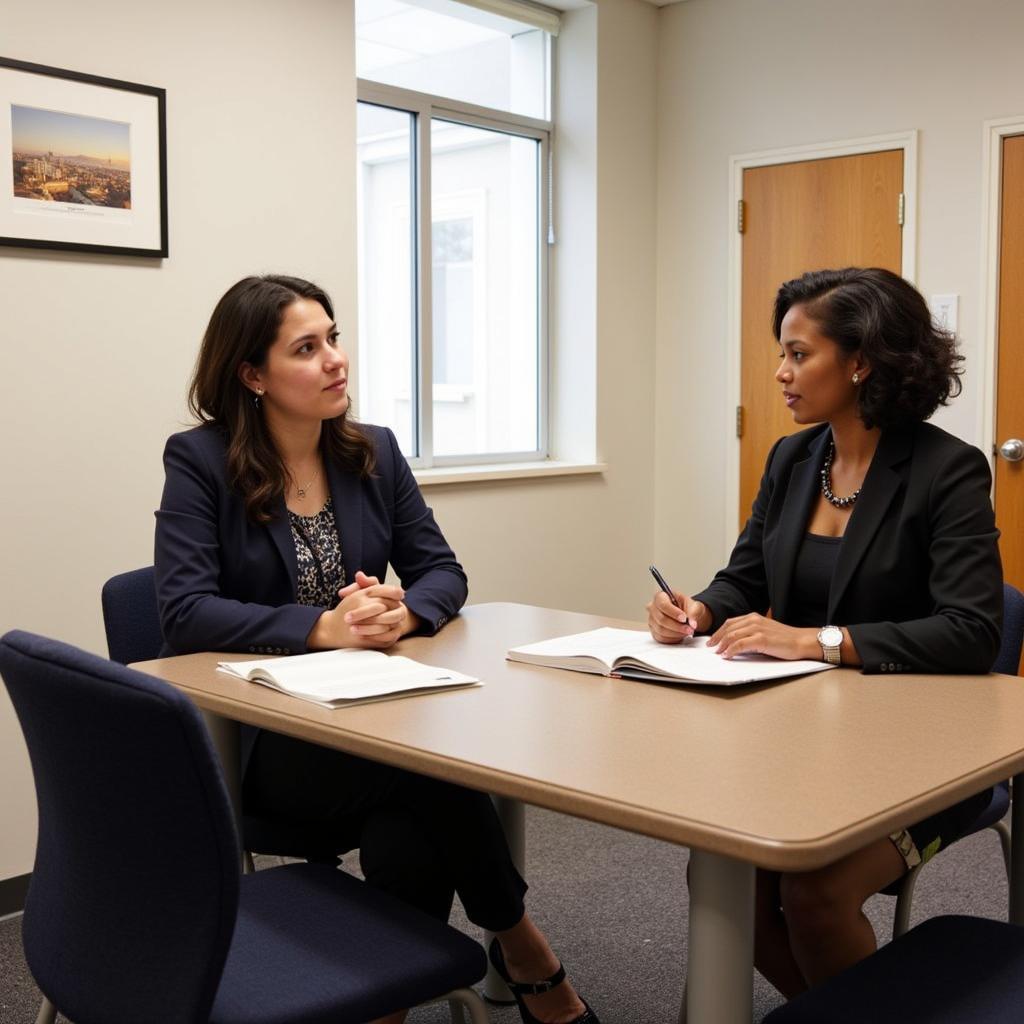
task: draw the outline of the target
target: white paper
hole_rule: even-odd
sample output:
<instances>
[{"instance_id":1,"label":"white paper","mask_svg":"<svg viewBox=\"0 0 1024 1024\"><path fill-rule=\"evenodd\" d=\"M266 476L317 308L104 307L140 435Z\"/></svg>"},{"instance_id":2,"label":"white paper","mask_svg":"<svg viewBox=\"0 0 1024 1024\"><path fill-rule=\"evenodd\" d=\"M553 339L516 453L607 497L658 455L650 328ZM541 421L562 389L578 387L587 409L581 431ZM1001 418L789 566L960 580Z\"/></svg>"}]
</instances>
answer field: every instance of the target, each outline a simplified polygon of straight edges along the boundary
<instances>
[{"instance_id":1,"label":"white paper","mask_svg":"<svg viewBox=\"0 0 1024 1024\"><path fill-rule=\"evenodd\" d=\"M218 671L275 687L290 694L319 703L356 702L423 689L443 688L480 682L474 677L451 670L422 664L406 657L367 650L343 649L280 658L218 663Z\"/></svg>"},{"instance_id":2,"label":"white paper","mask_svg":"<svg viewBox=\"0 0 1024 1024\"><path fill-rule=\"evenodd\" d=\"M674 645L660 644L646 631L606 627L515 648L508 653L516 661L515 655L525 655L532 663L542 659L580 659L577 665L566 664L562 667L584 669L584 658L596 659L611 673L614 662L626 659L665 675L683 681L724 685L794 676L827 670L833 666L819 661L786 661L763 655L740 655L732 659L724 658L708 645L708 637L696 637ZM623 675L631 670L623 667Z\"/></svg>"}]
</instances>

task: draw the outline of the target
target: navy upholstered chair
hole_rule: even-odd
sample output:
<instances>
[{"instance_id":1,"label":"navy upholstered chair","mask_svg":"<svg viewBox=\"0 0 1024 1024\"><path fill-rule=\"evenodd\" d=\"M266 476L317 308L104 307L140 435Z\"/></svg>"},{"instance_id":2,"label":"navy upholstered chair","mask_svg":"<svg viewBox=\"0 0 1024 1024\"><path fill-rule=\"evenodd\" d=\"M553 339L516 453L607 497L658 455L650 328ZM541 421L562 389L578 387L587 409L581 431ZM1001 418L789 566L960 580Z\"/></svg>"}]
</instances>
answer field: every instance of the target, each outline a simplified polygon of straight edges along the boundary
<instances>
[{"instance_id":1,"label":"navy upholstered chair","mask_svg":"<svg viewBox=\"0 0 1024 1024\"><path fill-rule=\"evenodd\" d=\"M1018 674L1024 633L1024 594L1014 586L1004 583L1004 610L1003 639L999 655L991 671L1012 675Z\"/></svg>"},{"instance_id":2,"label":"navy upholstered chair","mask_svg":"<svg viewBox=\"0 0 1024 1024\"><path fill-rule=\"evenodd\" d=\"M38 848L22 925L26 960L47 1001L39 1021L53 1021L56 1009L78 1024L183 1024L187 1022L340 1024L367 1020L434 998L450 998L470 1007L474 1022L487 1021L486 1007L469 986L484 976L487 961L481 947L464 935L340 871L322 865L294 864L241 877L237 836L219 764L198 711L189 700L164 682L52 640L15 630L0 639L0 670L24 733L32 763L39 810Z\"/></svg>"},{"instance_id":3,"label":"navy upholstered chair","mask_svg":"<svg viewBox=\"0 0 1024 1024\"><path fill-rule=\"evenodd\" d=\"M961 916L943 916L929 919L859 963L770 1013L761 1024L914 1024L1017 1024L1024 1016L1024 928L997 921Z\"/></svg>"},{"instance_id":4,"label":"navy upholstered chair","mask_svg":"<svg viewBox=\"0 0 1024 1024\"><path fill-rule=\"evenodd\" d=\"M104 585L100 594L108 652L111 659L124 665L159 658L163 644L155 588L154 570L152 565L113 576ZM242 826L246 865L249 870L254 869L249 851L272 855L297 857L321 863L334 863L342 851L325 844L319 835L298 825L244 814Z\"/></svg>"},{"instance_id":5,"label":"navy upholstered chair","mask_svg":"<svg viewBox=\"0 0 1024 1024\"><path fill-rule=\"evenodd\" d=\"M111 577L101 589L101 601L109 658L124 665L159 658L163 643L156 597L154 571L152 565Z\"/></svg>"},{"instance_id":6,"label":"navy upholstered chair","mask_svg":"<svg viewBox=\"0 0 1024 1024\"><path fill-rule=\"evenodd\" d=\"M1004 583L1004 616L1002 642L998 656L992 668L992 672L1017 675L1024 638L1024 595L1016 587ZM993 795L987 807L957 840L990 828L999 836L1008 879L1010 870L1010 833L1004 819L1010 804L1009 782L1005 781L993 787ZM894 915L893 938L908 931L914 890L920 871L926 866L922 864L912 869L898 881L883 891L889 895L897 895L897 902Z\"/></svg>"}]
</instances>

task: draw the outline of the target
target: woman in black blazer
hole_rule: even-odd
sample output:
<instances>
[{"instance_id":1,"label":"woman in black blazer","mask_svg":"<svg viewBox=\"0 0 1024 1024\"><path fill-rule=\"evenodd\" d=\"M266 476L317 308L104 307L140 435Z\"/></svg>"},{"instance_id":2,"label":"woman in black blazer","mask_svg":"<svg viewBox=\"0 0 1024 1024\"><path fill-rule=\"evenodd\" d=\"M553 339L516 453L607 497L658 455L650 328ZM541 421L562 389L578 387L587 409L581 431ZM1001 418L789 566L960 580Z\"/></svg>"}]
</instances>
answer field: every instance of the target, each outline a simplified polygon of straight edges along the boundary
<instances>
[{"instance_id":1,"label":"woman in black blazer","mask_svg":"<svg viewBox=\"0 0 1024 1024\"><path fill-rule=\"evenodd\" d=\"M883 269L811 272L782 286L775 301L773 328L781 349L776 379L797 424L820 424L779 440L771 450L751 515L725 568L697 595L676 594L678 609L660 591L648 606L650 629L657 640L673 644L694 633L707 633L723 657L757 652L785 659L817 659L859 668L868 673L988 672L999 649L1002 613L1002 573L990 496L991 472L982 452L924 421L960 389L955 338L934 328L926 303L911 284ZM758 872L755 959L762 973L789 998L869 954L875 947L875 935L862 910L863 902L960 835L988 802L987 792L876 842L819 871L793 874Z\"/></svg>"},{"instance_id":2,"label":"woman in black blazer","mask_svg":"<svg viewBox=\"0 0 1024 1024\"><path fill-rule=\"evenodd\" d=\"M169 438L165 451L166 482L157 520L155 554L156 582L166 654L210 650L286 655L343 647L388 648L407 633L434 634L461 608L467 593L465 574L427 507L391 430L352 423L349 414L348 366L329 298L315 285L293 277L246 277L221 297L205 334L190 391L190 406L202 425ZM487 795L265 731L246 729L243 736L243 801L250 814L291 822L319 835L318 844L340 854L358 845L366 880L446 921L456 891L471 921L497 934L490 956L509 981L524 1020L597 1021L577 996L543 936L524 910L525 883L513 865L498 818ZM402 583L385 583L388 563Z\"/></svg>"}]
</instances>

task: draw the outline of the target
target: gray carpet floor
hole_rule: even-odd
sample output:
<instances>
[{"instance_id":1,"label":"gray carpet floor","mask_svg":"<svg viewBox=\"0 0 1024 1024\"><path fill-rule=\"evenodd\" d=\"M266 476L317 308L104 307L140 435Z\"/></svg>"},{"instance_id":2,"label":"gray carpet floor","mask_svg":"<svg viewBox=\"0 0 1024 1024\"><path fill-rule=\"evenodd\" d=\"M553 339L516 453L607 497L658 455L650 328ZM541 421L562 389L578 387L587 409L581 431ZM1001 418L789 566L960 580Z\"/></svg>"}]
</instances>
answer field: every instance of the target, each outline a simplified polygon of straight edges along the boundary
<instances>
[{"instance_id":1,"label":"gray carpet floor","mask_svg":"<svg viewBox=\"0 0 1024 1024\"><path fill-rule=\"evenodd\" d=\"M684 879L687 851L679 847L530 807L527 812L529 910L548 936L577 987L607 1024L667 1024L676 1020L686 963L687 896ZM913 921L948 912L1006 919L1007 887L997 837L989 832L968 838L940 855L920 874ZM0 1023L33 1024L40 997L25 964L20 941L20 915L0 921ZM881 942L889 940L895 899L875 896L866 909ZM754 998L756 1020L782 1001L777 992L761 978L755 975ZM409 1017L410 1024L446 1024L450 1019L445 1005L416 1009ZM493 1024L514 1024L519 1018L514 1008L491 1008ZM452 923L479 938L479 934L456 908ZM261 869L277 861L261 858Z\"/></svg>"}]
</instances>

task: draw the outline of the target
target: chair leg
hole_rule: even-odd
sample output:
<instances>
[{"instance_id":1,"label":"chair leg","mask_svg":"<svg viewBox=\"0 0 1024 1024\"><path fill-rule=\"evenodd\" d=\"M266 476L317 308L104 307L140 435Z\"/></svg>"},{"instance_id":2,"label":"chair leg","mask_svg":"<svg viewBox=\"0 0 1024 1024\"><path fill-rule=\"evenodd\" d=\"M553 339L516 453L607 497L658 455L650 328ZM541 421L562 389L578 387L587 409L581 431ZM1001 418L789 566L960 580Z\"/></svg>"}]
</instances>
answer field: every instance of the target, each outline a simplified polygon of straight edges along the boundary
<instances>
[{"instance_id":1,"label":"chair leg","mask_svg":"<svg viewBox=\"0 0 1024 1024\"><path fill-rule=\"evenodd\" d=\"M55 1024L57 1013L55 1006L44 996L37 1016L35 1024Z\"/></svg>"},{"instance_id":2,"label":"chair leg","mask_svg":"<svg viewBox=\"0 0 1024 1024\"><path fill-rule=\"evenodd\" d=\"M908 872L903 880L898 894L894 917L892 937L897 938L905 933L909 928L913 894L918 875L923 865L919 864Z\"/></svg>"},{"instance_id":3,"label":"chair leg","mask_svg":"<svg viewBox=\"0 0 1024 1024\"><path fill-rule=\"evenodd\" d=\"M451 992L449 997L468 1009L471 1024L490 1024L490 1017L488 1008L482 997L473 988L463 988Z\"/></svg>"},{"instance_id":4,"label":"chair leg","mask_svg":"<svg viewBox=\"0 0 1024 1024\"><path fill-rule=\"evenodd\" d=\"M468 1009L471 1024L490 1024L490 1016L485 1002L475 990L467 987L453 990L442 998L448 1001L453 1024L464 1024L463 1008Z\"/></svg>"},{"instance_id":5,"label":"chair leg","mask_svg":"<svg viewBox=\"0 0 1024 1024\"><path fill-rule=\"evenodd\" d=\"M1008 880L1010 876L1011 852L1011 834L1006 822L1001 820L988 827L996 832L999 837L1003 855L1004 863Z\"/></svg>"}]
</instances>

